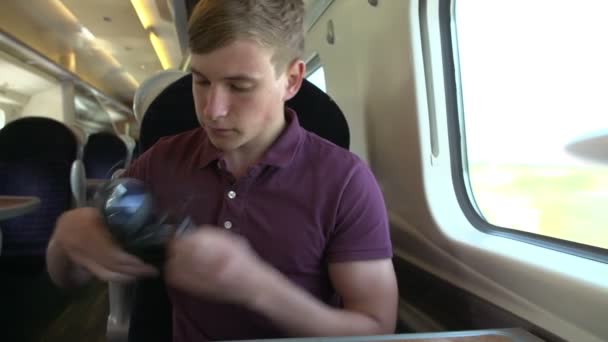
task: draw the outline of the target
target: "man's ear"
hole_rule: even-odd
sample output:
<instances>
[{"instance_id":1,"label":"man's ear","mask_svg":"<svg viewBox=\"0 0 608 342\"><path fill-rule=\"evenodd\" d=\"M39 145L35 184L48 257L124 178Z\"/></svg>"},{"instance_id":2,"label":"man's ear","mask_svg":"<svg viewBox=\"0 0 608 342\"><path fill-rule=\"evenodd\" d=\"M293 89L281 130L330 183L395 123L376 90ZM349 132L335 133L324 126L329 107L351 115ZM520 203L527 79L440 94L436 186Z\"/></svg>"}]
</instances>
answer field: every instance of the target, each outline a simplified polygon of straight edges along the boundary
<instances>
[{"instance_id":1,"label":"man's ear","mask_svg":"<svg viewBox=\"0 0 608 342\"><path fill-rule=\"evenodd\" d=\"M298 59L291 63L288 68L286 72L286 79L287 79L285 95L284 96L283 101L287 101L294 97L300 89L306 70L306 64L302 60Z\"/></svg>"}]
</instances>

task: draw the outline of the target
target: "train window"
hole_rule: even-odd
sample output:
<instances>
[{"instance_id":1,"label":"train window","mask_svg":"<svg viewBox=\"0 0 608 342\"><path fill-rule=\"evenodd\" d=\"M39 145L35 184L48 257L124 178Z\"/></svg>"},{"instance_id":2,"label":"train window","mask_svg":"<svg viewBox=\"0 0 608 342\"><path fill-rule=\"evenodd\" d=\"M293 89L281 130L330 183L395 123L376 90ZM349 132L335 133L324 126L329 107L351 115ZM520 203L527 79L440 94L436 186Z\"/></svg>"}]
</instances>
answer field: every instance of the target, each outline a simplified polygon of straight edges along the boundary
<instances>
[{"instance_id":1,"label":"train window","mask_svg":"<svg viewBox=\"0 0 608 342\"><path fill-rule=\"evenodd\" d=\"M325 75L323 67L322 66L318 68L308 76L307 75L307 80L314 84L324 92L326 92L326 88Z\"/></svg>"},{"instance_id":2,"label":"train window","mask_svg":"<svg viewBox=\"0 0 608 342\"><path fill-rule=\"evenodd\" d=\"M574 4L569 0L480 1L455 1L455 35L459 88L463 167L471 201L479 216L495 228L523 232L523 236L546 236L548 241L582 244L604 252L608 247L608 232L605 228L608 210L608 153L603 154L606 160L591 160L571 152L570 145L584 143L584 137L608 126L608 103L604 100L608 92L608 45L601 43L608 34L608 1L587 0ZM608 151L608 144L594 147Z\"/></svg>"},{"instance_id":3,"label":"train window","mask_svg":"<svg viewBox=\"0 0 608 342\"><path fill-rule=\"evenodd\" d=\"M326 92L326 83L324 69L318 54L315 54L307 64L307 72L306 79L312 83L324 92Z\"/></svg>"},{"instance_id":4,"label":"train window","mask_svg":"<svg viewBox=\"0 0 608 342\"><path fill-rule=\"evenodd\" d=\"M4 110L3 111L0 107L0 129L2 129L6 123L6 118Z\"/></svg>"}]
</instances>

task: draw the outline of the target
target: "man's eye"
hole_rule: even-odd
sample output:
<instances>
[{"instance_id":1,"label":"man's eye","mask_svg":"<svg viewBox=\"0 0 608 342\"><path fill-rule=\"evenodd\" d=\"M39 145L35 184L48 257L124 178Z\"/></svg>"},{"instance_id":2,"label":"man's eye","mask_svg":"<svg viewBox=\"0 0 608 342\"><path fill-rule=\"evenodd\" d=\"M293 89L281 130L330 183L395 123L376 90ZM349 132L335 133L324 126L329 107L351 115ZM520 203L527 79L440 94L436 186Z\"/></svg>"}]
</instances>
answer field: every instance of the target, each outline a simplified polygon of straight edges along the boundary
<instances>
[{"instance_id":1,"label":"man's eye","mask_svg":"<svg viewBox=\"0 0 608 342\"><path fill-rule=\"evenodd\" d=\"M246 92L252 89L254 87L250 86L245 86L241 85L231 84L230 87L233 90L239 92Z\"/></svg>"},{"instance_id":2,"label":"man's eye","mask_svg":"<svg viewBox=\"0 0 608 342\"><path fill-rule=\"evenodd\" d=\"M195 83L198 85L205 86L209 86L210 84L211 83L207 80L195 80Z\"/></svg>"}]
</instances>

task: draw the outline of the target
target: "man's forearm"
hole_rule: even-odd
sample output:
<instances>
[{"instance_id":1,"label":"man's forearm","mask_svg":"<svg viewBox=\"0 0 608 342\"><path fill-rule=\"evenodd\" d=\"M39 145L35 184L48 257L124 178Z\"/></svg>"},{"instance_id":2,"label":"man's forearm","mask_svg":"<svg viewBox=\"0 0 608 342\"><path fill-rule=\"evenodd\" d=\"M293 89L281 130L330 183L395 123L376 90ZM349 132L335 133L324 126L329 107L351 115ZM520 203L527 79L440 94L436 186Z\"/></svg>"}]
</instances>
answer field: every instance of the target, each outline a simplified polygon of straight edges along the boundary
<instances>
[{"instance_id":1,"label":"man's forearm","mask_svg":"<svg viewBox=\"0 0 608 342\"><path fill-rule=\"evenodd\" d=\"M47 269L50 277L57 286L67 288L77 287L86 284L93 276L83 268L78 266L73 263L59 245L58 246L52 238L48 245L46 257Z\"/></svg>"},{"instance_id":2,"label":"man's forearm","mask_svg":"<svg viewBox=\"0 0 608 342\"><path fill-rule=\"evenodd\" d=\"M392 327L387 326L373 316L354 310L332 308L290 282L286 277L276 270L268 270L259 282L260 289L257 296L250 305L253 309L269 318L291 336L334 336L371 335L392 333Z\"/></svg>"}]
</instances>

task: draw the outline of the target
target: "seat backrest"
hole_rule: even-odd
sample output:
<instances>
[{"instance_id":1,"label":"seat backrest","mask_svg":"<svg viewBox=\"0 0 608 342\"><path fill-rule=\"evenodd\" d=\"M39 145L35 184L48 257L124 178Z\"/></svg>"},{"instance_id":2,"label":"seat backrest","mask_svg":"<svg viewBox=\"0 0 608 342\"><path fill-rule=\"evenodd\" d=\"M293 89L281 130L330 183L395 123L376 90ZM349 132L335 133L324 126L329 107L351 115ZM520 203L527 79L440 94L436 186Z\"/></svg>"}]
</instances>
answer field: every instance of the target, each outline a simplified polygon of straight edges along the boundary
<instances>
[{"instance_id":1,"label":"seat backrest","mask_svg":"<svg viewBox=\"0 0 608 342\"><path fill-rule=\"evenodd\" d=\"M151 103L143 117L140 130L140 154L147 150L161 137L177 134L198 127L199 123L197 119L192 92L192 74L187 74L165 88ZM285 105L295 110L302 127L348 150L350 142L350 135L347 122L342 112L335 102L324 92L308 81L304 80L300 91Z\"/></svg>"},{"instance_id":2,"label":"seat backrest","mask_svg":"<svg viewBox=\"0 0 608 342\"><path fill-rule=\"evenodd\" d=\"M177 134L200 126L196 115L192 90L192 74L187 74L164 88L155 99L151 101L141 120L139 147L139 154L143 153L162 137ZM349 149L350 137L347 121L337 104L326 94L310 82L304 80L301 89L295 97L285 104L295 110L302 127L344 148ZM156 279L138 280L134 294L133 309L128 328L129 341L152 340L158 341L171 339L171 306L162 280ZM157 78L161 87L165 86L167 79ZM116 304L116 311L111 306L111 311L121 313Z\"/></svg>"},{"instance_id":3,"label":"seat backrest","mask_svg":"<svg viewBox=\"0 0 608 342\"><path fill-rule=\"evenodd\" d=\"M137 120L141 123L144 115L151 104L166 87L187 74L186 72L175 70L165 70L158 73L143 81L137 89L133 98L133 111Z\"/></svg>"},{"instance_id":4,"label":"seat backrest","mask_svg":"<svg viewBox=\"0 0 608 342\"><path fill-rule=\"evenodd\" d=\"M346 149L350 148L350 133L347 121L342 111L332 98L312 83L304 79L302 85L298 92L293 98L286 102L286 106L295 110L298 114L298 119L302 127L333 143Z\"/></svg>"},{"instance_id":5,"label":"seat backrest","mask_svg":"<svg viewBox=\"0 0 608 342\"><path fill-rule=\"evenodd\" d=\"M125 163L127 159L128 153L127 147L125 143L121 138L114 134L109 132L97 132L89 136L83 150L83 161L87 178L94 179L108 179L111 177L112 169L116 167L117 163Z\"/></svg>"},{"instance_id":6,"label":"seat backrest","mask_svg":"<svg viewBox=\"0 0 608 342\"><path fill-rule=\"evenodd\" d=\"M74 160L78 147L77 139L72 130L59 121L44 117L25 117L12 121L0 130L0 147L0 162L31 160L58 161L70 161Z\"/></svg>"},{"instance_id":7,"label":"seat backrest","mask_svg":"<svg viewBox=\"0 0 608 342\"><path fill-rule=\"evenodd\" d=\"M44 256L45 250L56 220L60 214L71 207L72 201L69 178L71 165L77 156L78 146L77 139L72 131L62 123L52 119L41 117L27 117L13 121L0 130L0 195L16 195L35 196L40 199L40 207L32 213L0 222L3 234L2 258L14 256Z\"/></svg>"}]
</instances>

